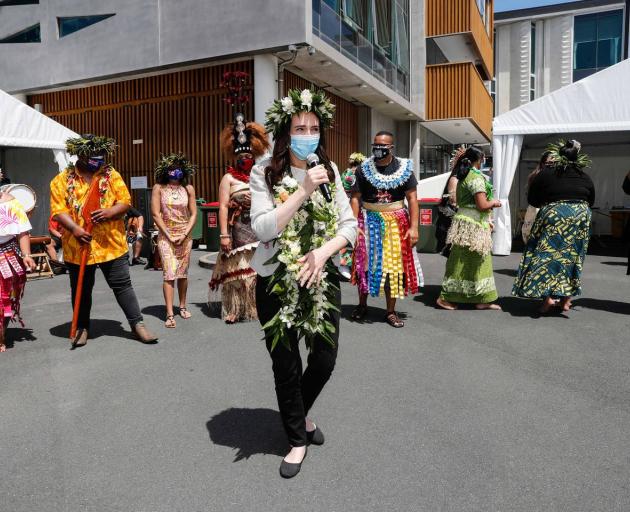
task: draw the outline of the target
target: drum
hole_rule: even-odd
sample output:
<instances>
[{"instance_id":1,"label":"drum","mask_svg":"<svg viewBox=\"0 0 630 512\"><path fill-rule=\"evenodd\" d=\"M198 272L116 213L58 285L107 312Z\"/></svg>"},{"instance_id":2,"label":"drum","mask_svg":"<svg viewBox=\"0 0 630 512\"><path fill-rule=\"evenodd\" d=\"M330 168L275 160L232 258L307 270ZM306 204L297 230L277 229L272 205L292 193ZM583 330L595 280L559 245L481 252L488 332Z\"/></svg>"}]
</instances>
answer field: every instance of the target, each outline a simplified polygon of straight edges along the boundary
<instances>
[{"instance_id":1,"label":"drum","mask_svg":"<svg viewBox=\"0 0 630 512\"><path fill-rule=\"evenodd\" d=\"M4 192L11 195L21 203L26 213L31 213L37 205L37 196L34 190L29 186L25 184L8 184L0 187L0 192Z\"/></svg>"}]
</instances>

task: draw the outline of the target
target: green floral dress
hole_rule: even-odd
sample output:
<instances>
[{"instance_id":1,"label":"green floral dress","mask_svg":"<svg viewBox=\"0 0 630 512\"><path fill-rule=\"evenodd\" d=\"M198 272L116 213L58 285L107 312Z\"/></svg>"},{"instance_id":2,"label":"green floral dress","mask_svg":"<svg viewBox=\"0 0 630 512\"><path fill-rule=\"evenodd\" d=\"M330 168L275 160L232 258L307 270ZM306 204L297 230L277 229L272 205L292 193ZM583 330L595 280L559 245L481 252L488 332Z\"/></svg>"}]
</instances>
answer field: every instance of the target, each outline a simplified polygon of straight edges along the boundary
<instances>
[{"instance_id":1,"label":"green floral dress","mask_svg":"<svg viewBox=\"0 0 630 512\"><path fill-rule=\"evenodd\" d=\"M464 180L459 181L457 192L458 213L453 217L453 221L447 237L447 244L453 245L448 259L442 286L441 298L446 301L456 303L469 303L480 304L494 302L498 297L493 272L491 251L492 247L490 212L482 212L477 209L475 202L475 193L484 192L492 200L492 186L478 170L472 168Z\"/></svg>"}]
</instances>

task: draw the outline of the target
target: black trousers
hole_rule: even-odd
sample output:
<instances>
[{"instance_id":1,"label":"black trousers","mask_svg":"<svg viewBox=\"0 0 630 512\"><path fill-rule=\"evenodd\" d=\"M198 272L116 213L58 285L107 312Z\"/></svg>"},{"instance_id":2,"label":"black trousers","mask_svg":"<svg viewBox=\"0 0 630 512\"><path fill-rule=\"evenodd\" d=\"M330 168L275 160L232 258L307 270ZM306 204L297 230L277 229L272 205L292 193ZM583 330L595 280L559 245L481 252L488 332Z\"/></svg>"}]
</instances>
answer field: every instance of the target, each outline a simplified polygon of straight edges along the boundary
<instances>
[{"instance_id":1,"label":"black trousers","mask_svg":"<svg viewBox=\"0 0 630 512\"><path fill-rule=\"evenodd\" d=\"M313 349L308 355L306 368L303 372L302 361L299 350L299 342L294 331L288 332L291 350L287 349L280 341L272 352L270 349L272 339L266 335L266 345L271 357L278 405L282 420L290 445L296 447L303 446L307 444L305 417L329 379L334 368L338 352L339 324L340 316L337 311L328 318L335 327L335 332L331 336L335 343L334 347L322 338L315 339ZM267 293L267 286L270 278L259 277L256 286L256 301L259 320L263 326L280 310L280 303L275 295L271 296ZM339 287L339 277L330 275L327 279ZM335 302L338 307L342 299L339 290Z\"/></svg>"},{"instance_id":2,"label":"black trousers","mask_svg":"<svg viewBox=\"0 0 630 512\"><path fill-rule=\"evenodd\" d=\"M92 303L92 293L95 280L96 268L100 268L108 285L112 290L118 303L132 328L143 320L138 301L131 282L129 271L128 255L126 254L118 258L107 262L86 266L81 297L78 328L89 329ZM72 304L74 308L79 271L80 266L72 263L66 263L69 272L71 287Z\"/></svg>"}]
</instances>

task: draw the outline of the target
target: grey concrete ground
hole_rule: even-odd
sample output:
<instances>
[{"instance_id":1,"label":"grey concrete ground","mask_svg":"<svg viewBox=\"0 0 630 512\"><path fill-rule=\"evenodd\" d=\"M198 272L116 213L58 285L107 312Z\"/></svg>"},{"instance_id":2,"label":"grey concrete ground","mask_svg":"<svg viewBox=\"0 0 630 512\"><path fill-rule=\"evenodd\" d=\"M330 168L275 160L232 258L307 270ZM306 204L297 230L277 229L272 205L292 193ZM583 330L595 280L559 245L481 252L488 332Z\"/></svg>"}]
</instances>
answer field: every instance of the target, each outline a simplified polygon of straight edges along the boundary
<instances>
[{"instance_id":1,"label":"grey concrete ground","mask_svg":"<svg viewBox=\"0 0 630 512\"><path fill-rule=\"evenodd\" d=\"M582 296L568 316L534 319L535 304L506 297L501 300L506 312L440 311L433 308L445 260L435 255L422 257L428 284L423 295L400 303L408 324L400 331L381 324L383 301L373 301L372 316L361 326L342 320L339 365L312 413L326 435L326 445L310 449L301 474L291 482L280 479L277 470L286 445L276 408L270 364L257 323L228 326L206 315L204 307L209 271L194 264L191 271L191 321L179 320L177 330L164 330L159 273L133 267L133 278L148 322L162 337L156 346L143 346L128 337L124 320L102 278L98 278L93 313L95 338L84 348L70 352L66 336L70 314L66 276L29 284L23 307L27 329L13 328L14 345L0 357L0 510L8 512L61 511L568 511L630 511L629 467L630 427L630 312L629 281L620 258L588 257ZM495 259L496 276L502 296L508 295L519 256ZM355 302L355 290L344 284L344 313L346 318Z\"/></svg>"}]
</instances>

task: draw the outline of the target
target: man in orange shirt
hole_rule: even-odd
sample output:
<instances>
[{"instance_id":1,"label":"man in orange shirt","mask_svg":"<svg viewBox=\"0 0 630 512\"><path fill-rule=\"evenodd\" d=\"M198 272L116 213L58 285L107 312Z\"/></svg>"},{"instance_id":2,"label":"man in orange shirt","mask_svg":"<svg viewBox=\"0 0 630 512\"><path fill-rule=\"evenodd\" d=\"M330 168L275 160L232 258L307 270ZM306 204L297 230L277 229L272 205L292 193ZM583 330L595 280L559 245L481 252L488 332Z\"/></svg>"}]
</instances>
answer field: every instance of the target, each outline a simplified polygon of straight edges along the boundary
<instances>
[{"instance_id":1,"label":"man in orange shirt","mask_svg":"<svg viewBox=\"0 0 630 512\"><path fill-rule=\"evenodd\" d=\"M131 200L129 192L120 174L106 161L112 156L116 146L114 140L106 137L87 135L80 138L67 140L67 152L78 157L77 165L71 165L51 181L51 214L63 227L62 243L65 262L69 270L73 305L75 298L79 272L81 245L90 244L90 250L83 283L77 333L72 346L82 346L86 344L89 336L90 315L96 267L100 268L118 303L124 313L136 337L144 343L154 343L158 338L150 333L145 326L136 295L133 289L129 273L128 252L123 218L130 206ZM100 208L91 213L94 229L90 235L83 227L82 208L93 180L99 180L99 190Z\"/></svg>"}]
</instances>

